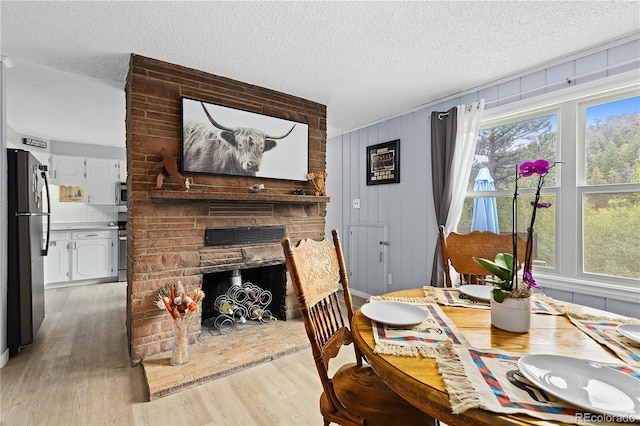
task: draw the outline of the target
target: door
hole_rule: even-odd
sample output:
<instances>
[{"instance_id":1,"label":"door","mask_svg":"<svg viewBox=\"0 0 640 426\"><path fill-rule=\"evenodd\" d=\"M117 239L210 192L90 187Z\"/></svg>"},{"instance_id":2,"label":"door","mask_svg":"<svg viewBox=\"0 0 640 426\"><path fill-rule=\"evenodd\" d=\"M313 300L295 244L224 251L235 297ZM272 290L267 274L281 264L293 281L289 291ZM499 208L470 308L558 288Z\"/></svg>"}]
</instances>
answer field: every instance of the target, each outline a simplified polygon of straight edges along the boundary
<instances>
[{"instance_id":1,"label":"door","mask_svg":"<svg viewBox=\"0 0 640 426\"><path fill-rule=\"evenodd\" d=\"M70 248L69 233L65 232L52 232L47 259L47 267L46 284L69 281L70 277Z\"/></svg>"},{"instance_id":2,"label":"door","mask_svg":"<svg viewBox=\"0 0 640 426\"><path fill-rule=\"evenodd\" d=\"M127 178L126 160L119 160L118 163L118 180L121 182L126 182Z\"/></svg>"},{"instance_id":3,"label":"door","mask_svg":"<svg viewBox=\"0 0 640 426\"><path fill-rule=\"evenodd\" d=\"M84 186L85 176L85 158L80 157L52 155L50 160L51 164L51 180L53 184L68 185L79 185Z\"/></svg>"},{"instance_id":4,"label":"door","mask_svg":"<svg viewBox=\"0 0 640 426\"><path fill-rule=\"evenodd\" d=\"M108 277L113 276L118 273L112 270L112 264L111 260L112 252L112 238L111 231L106 231L102 232L81 232L73 233L72 268L72 281Z\"/></svg>"},{"instance_id":5,"label":"door","mask_svg":"<svg viewBox=\"0 0 640 426\"><path fill-rule=\"evenodd\" d=\"M387 292L386 277L386 272L388 268L387 237L386 224L374 224L348 224L349 235L348 264L349 282L350 288L371 295L379 295Z\"/></svg>"},{"instance_id":6,"label":"door","mask_svg":"<svg viewBox=\"0 0 640 426\"><path fill-rule=\"evenodd\" d=\"M119 182L119 167L118 160L109 160L88 158L86 167L87 169L87 175L86 179L87 185L87 204L102 205L117 205L116 188L116 183Z\"/></svg>"}]
</instances>

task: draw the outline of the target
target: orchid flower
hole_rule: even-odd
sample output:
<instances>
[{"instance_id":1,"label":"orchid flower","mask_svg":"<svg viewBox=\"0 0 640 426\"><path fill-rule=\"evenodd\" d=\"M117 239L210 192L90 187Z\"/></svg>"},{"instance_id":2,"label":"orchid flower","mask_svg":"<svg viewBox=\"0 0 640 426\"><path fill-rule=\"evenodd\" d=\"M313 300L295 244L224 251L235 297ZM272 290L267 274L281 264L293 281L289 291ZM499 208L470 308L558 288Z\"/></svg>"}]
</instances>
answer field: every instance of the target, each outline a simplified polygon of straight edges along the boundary
<instances>
[{"instance_id":1,"label":"orchid flower","mask_svg":"<svg viewBox=\"0 0 640 426\"><path fill-rule=\"evenodd\" d=\"M527 288L529 289L533 288L540 289L541 287L537 285L535 279L533 278L532 271L528 270L523 273L523 281L527 284Z\"/></svg>"},{"instance_id":2,"label":"orchid flower","mask_svg":"<svg viewBox=\"0 0 640 426\"><path fill-rule=\"evenodd\" d=\"M540 208L548 208L553 204L550 202L545 202L539 203L531 202L531 204L533 207Z\"/></svg>"},{"instance_id":3,"label":"orchid flower","mask_svg":"<svg viewBox=\"0 0 640 426\"><path fill-rule=\"evenodd\" d=\"M546 175L550 169L550 165L548 161L543 159L539 159L534 162L525 162L520 165L519 169L521 177L529 177L535 174L541 175Z\"/></svg>"},{"instance_id":4,"label":"orchid flower","mask_svg":"<svg viewBox=\"0 0 640 426\"><path fill-rule=\"evenodd\" d=\"M527 232L526 249L522 280L526 283L528 291L532 288L540 289L533 277L531 261L533 246L533 234L537 208L549 208L552 204L548 202L540 202L540 195L544 180L550 169L554 167L558 162L551 164L546 159L540 159L523 163L516 169L515 186L512 204L512 224L513 250L512 254L506 253L499 253L494 261L475 258L473 259L495 276L498 280L488 280L496 285L493 292L494 298L497 302L502 302L507 295L517 289L518 281L515 275L517 266L517 211L518 179L530 177L537 173L538 181L534 201L531 202L532 210L531 220Z\"/></svg>"}]
</instances>

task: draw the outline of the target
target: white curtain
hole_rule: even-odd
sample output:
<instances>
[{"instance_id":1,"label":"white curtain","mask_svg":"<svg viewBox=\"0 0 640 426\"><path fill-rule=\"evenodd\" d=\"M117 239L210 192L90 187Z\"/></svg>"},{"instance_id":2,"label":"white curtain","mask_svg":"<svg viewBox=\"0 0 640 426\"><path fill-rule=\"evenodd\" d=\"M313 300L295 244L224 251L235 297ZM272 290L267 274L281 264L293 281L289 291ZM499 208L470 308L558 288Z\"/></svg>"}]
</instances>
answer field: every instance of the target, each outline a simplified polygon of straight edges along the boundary
<instances>
[{"instance_id":1,"label":"white curtain","mask_svg":"<svg viewBox=\"0 0 640 426\"><path fill-rule=\"evenodd\" d=\"M445 226L445 233L455 231L462 214L463 207L472 166L474 160L480 124L484 109L485 103L484 98L480 101L467 106L463 105L457 106L457 123L456 142L454 150L451 171L449 178L451 180L452 198L447 219Z\"/></svg>"}]
</instances>

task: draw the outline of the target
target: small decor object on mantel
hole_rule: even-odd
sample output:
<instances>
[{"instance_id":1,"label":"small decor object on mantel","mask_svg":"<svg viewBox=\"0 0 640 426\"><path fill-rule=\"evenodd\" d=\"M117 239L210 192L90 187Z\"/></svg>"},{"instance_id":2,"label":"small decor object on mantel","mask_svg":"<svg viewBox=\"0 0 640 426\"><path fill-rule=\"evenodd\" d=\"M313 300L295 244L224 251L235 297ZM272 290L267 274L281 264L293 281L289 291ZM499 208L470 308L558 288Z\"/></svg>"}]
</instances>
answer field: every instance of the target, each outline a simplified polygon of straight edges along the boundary
<instances>
[{"instance_id":1,"label":"small decor object on mantel","mask_svg":"<svg viewBox=\"0 0 640 426\"><path fill-rule=\"evenodd\" d=\"M507 331L518 332L528 332L530 325L530 297L532 288L540 288L533 279L532 269L533 235L537 209L550 207L551 203L540 203L540 193L546 176L549 172L558 162L551 164L547 160L539 159L534 162L524 162L516 169L515 188L512 204L512 229L513 253L499 253L493 261L480 258L474 258L475 262L479 264L496 277L487 281L494 284L493 292L491 300L491 313L492 325ZM517 213L518 179L529 177L535 174L539 175L534 201L531 202L532 208L531 220L527 231L526 248L522 279L517 278Z\"/></svg>"},{"instance_id":2,"label":"small decor object on mantel","mask_svg":"<svg viewBox=\"0 0 640 426\"><path fill-rule=\"evenodd\" d=\"M312 181L316 190L315 193L316 196L326 196L325 185L325 181L328 174L324 172L313 172L307 174L307 179Z\"/></svg>"},{"instance_id":3,"label":"small decor object on mantel","mask_svg":"<svg viewBox=\"0 0 640 426\"><path fill-rule=\"evenodd\" d=\"M183 191L189 191L190 182L187 186L187 180L184 179L178 171L176 157L166 152L165 148L161 148L160 154L162 157L162 161L157 163L153 167L153 169L161 169L156 179L156 187L152 189L160 190L163 186L165 178L171 176L179 183Z\"/></svg>"},{"instance_id":4,"label":"small decor object on mantel","mask_svg":"<svg viewBox=\"0 0 640 426\"><path fill-rule=\"evenodd\" d=\"M199 286L190 292L186 292L182 284L179 280L176 285L168 284L161 288L158 292L158 299L157 306L161 309L166 309L171 316L173 320L175 336L175 340L170 361L171 365L181 365L187 363L191 358L189 351L188 330L190 319L198 310L199 303L204 297L204 293Z\"/></svg>"},{"instance_id":5,"label":"small decor object on mantel","mask_svg":"<svg viewBox=\"0 0 640 426\"><path fill-rule=\"evenodd\" d=\"M255 184L250 187L249 188L248 192L253 193L258 193L265 188L264 185L265 184Z\"/></svg>"}]
</instances>

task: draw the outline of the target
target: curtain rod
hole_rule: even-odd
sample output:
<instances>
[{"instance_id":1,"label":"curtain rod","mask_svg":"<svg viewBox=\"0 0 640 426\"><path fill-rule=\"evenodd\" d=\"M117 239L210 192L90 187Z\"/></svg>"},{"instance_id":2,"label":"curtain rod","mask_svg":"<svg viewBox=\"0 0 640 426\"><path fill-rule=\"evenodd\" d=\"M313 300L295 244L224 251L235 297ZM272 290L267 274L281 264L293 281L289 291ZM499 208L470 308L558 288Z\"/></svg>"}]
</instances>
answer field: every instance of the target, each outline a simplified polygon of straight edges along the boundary
<instances>
[{"instance_id":1,"label":"curtain rod","mask_svg":"<svg viewBox=\"0 0 640 426\"><path fill-rule=\"evenodd\" d=\"M469 111L473 110L472 109L474 104L478 105L475 107L477 108L481 107L480 106L479 102L475 102L471 104L470 104L465 108ZM445 117L449 115L449 112L443 112L438 114L438 119L442 120Z\"/></svg>"}]
</instances>

